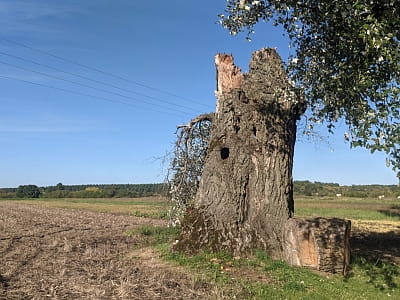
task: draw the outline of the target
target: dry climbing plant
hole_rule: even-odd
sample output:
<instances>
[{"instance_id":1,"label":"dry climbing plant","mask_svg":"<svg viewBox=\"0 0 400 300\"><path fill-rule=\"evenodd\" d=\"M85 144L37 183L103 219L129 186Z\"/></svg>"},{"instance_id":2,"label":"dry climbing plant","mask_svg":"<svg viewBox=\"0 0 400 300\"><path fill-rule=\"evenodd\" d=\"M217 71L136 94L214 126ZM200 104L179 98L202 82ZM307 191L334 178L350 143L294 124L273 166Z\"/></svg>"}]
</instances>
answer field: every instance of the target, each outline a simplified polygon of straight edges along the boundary
<instances>
[{"instance_id":1,"label":"dry climbing plant","mask_svg":"<svg viewBox=\"0 0 400 300\"><path fill-rule=\"evenodd\" d=\"M207 151L213 117L213 113L201 115L195 118L185 125L178 126L176 131L177 139L174 147L173 156L168 172L167 179L169 190L169 198L172 204L169 215L172 226L176 226L180 224L186 210L192 203L198 189Z\"/></svg>"}]
</instances>

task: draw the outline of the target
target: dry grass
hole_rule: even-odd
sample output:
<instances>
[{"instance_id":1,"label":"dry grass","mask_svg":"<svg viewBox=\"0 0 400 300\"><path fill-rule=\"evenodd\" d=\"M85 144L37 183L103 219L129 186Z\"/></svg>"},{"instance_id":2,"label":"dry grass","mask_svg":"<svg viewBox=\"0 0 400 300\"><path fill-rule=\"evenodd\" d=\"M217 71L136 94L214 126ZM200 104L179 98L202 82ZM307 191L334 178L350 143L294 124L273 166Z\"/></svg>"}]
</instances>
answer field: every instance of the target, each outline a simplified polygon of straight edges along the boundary
<instances>
[{"instance_id":1,"label":"dry grass","mask_svg":"<svg viewBox=\"0 0 400 300\"><path fill-rule=\"evenodd\" d=\"M400 208L398 199L387 199L383 200L375 199L349 198L342 197L340 198L328 198L309 197L305 198L298 198L295 202L295 212L297 216L302 216L307 217L312 216L336 217L350 219L352 222L352 231L357 233L361 232L368 233L366 232L385 233L392 232L400 234Z\"/></svg>"},{"instance_id":2,"label":"dry grass","mask_svg":"<svg viewBox=\"0 0 400 300\"><path fill-rule=\"evenodd\" d=\"M165 198L159 197L145 197L143 198L121 198L113 199L115 198L95 199L88 198L82 199L42 199L18 200L17 202L21 204L34 205L45 207L49 207L74 209L98 212L129 215L159 217L165 216L169 204ZM12 203L16 202L15 200L3 201L5 203Z\"/></svg>"},{"instance_id":3,"label":"dry grass","mask_svg":"<svg viewBox=\"0 0 400 300\"><path fill-rule=\"evenodd\" d=\"M354 231L361 232L389 233L392 232L395 233L400 234L400 222L383 220L352 220L352 226Z\"/></svg>"}]
</instances>

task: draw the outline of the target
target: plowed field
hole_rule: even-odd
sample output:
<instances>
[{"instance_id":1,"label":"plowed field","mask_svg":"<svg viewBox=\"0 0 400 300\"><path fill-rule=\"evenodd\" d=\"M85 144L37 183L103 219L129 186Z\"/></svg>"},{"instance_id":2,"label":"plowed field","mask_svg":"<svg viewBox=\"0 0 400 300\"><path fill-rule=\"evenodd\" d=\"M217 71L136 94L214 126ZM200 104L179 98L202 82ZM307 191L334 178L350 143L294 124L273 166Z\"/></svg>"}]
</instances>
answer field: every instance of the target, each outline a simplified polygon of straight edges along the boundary
<instances>
[{"instance_id":1,"label":"plowed field","mask_svg":"<svg viewBox=\"0 0 400 300\"><path fill-rule=\"evenodd\" d=\"M146 255L132 256L132 250L140 244L139 238L127 235L125 231L145 224L162 225L166 221L70 209L48 208L39 206L11 203L0 203L0 299L206 299L210 293L210 286L205 283L201 284L182 272L163 264L151 257L146 260Z\"/></svg>"}]
</instances>

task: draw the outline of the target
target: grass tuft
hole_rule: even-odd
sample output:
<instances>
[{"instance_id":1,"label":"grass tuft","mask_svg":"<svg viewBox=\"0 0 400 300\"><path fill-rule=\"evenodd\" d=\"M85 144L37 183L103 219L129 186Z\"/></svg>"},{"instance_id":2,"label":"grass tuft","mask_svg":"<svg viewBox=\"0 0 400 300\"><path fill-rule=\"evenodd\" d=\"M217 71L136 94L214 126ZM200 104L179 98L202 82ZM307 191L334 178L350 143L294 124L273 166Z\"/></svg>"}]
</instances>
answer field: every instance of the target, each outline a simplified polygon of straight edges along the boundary
<instances>
[{"instance_id":1,"label":"grass tuft","mask_svg":"<svg viewBox=\"0 0 400 300\"><path fill-rule=\"evenodd\" d=\"M177 227L171 227L159 226L149 225L146 225L127 231L128 235L141 237L146 245L155 245L169 243L173 241L178 235L181 230Z\"/></svg>"}]
</instances>

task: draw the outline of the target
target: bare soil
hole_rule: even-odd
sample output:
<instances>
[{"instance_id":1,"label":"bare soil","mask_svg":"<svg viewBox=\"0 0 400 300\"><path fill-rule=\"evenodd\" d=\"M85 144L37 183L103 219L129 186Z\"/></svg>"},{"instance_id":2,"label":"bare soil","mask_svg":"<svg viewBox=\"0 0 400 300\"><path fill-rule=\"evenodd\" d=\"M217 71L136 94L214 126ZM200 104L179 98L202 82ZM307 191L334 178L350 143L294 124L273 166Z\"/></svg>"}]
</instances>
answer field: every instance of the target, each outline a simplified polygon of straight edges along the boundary
<instances>
[{"instance_id":1,"label":"bare soil","mask_svg":"<svg viewBox=\"0 0 400 300\"><path fill-rule=\"evenodd\" d=\"M213 293L210 284L196 280L191 276L157 260L154 253L146 258L146 252L134 250L142 255L132 255L134 247L140 247L140 238L126 235L127 230L145 224L164 225L165 221L104 213L36 206L12 203L0 203L0 299L209 299Z\"/></svg>"}]
</instances>

